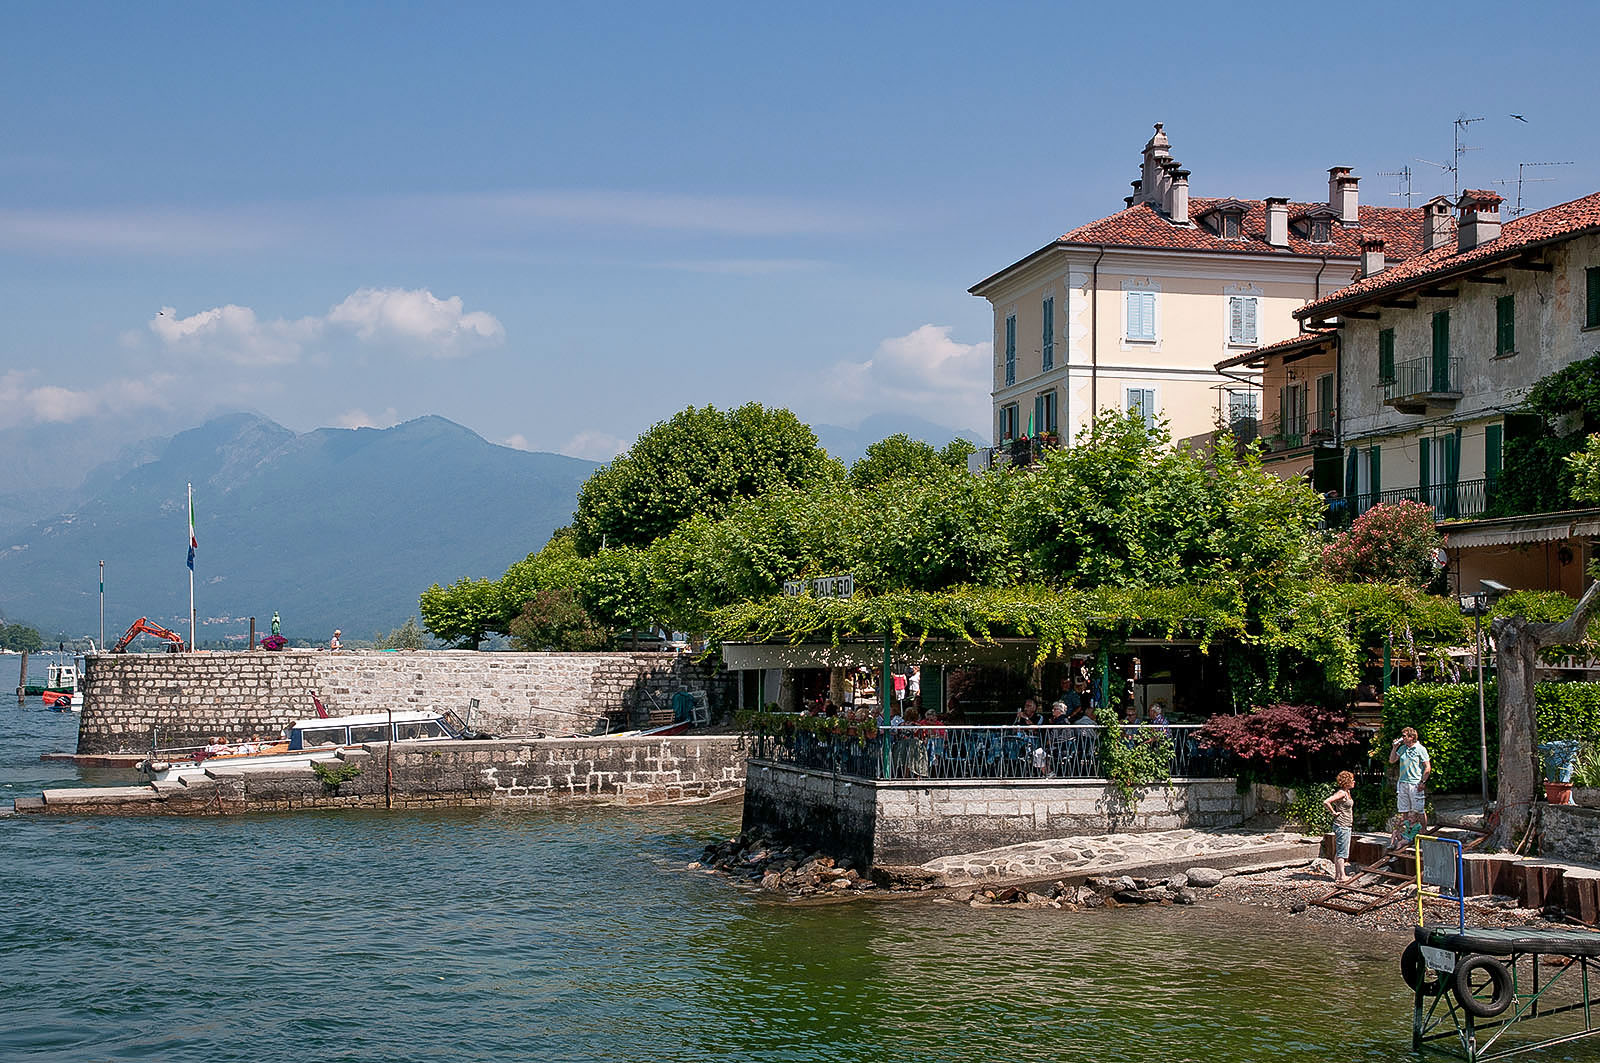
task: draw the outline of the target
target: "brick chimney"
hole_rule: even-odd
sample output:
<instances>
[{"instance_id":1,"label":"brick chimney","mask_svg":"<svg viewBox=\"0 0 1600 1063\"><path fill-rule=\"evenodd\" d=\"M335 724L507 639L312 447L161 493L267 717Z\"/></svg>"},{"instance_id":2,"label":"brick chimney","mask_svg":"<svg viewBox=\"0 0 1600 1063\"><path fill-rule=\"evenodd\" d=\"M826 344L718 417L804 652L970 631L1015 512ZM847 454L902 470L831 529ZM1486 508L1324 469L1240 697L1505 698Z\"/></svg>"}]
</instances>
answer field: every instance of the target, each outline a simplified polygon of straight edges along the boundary
<instances>
[{"instance_id":1,"label":"brick chimney","mask_svg":"<svg viewBox=\"0 0 1600 1063\"><path fill-rule=\"evenodd\" d=\"M1457 205L1461 215L1458 224L1458 250L1463 251L1472 249L1499 237L1502 228L1499 210L1503 197L1493 191L1483 190L1464 190Z\"/></svg>"},{"instance_id":2,"label":"brick chimney","mask_svg":"<svg viewBox=\"0 0 1600 1063\"><path fill-rule=\"evenodd\" d=\"M1449 242L1451 237L1452 210L1449 199L1441 195L1428 201L1423 207L1423 251L1430 251Z\"/></svg>"},{"instance_id":3,"label":"brick chimney","mask_svg":"<svg viewBox=\"0 0 1600 1063\"><path fill-rule=\"evenodd\" d=\"M1361 277L1372 277L1385 269L1384 242L1380 237L1366 237L1361 240Z\"/></svg>"},{"instance_id":4,"label":"brick chimney","mask_svg":"<svg viewBox=\"0 0 1600 1063\"><path fill-rule=\"evenodd\" d=\"M1328 169L1328 206L1335 210L1339 210L1341 206L1340 195L1340 187L1339 183L1341 178L1346 178L1350 175L1351 167L1345 166L1335 166Z\"/></svg>"},{"instance_id":5,"label":"brick chimney","mask_svg":"<svg viewBox=\"0 0 1600 1063\"><path fill-rule=\"evenodd\" d=\"M1175 225L1190 225L1188 205L1189 194L1188 183L1190 171L1180 168L1174 168L1171 175L1170 199L1168 212L1170 219Z\"/></svg>"},{"instance_id":6,"label":"brick chimney","mask_svg":"<svg viewBox=\"0 0 1600 1063\"><path fill-rule=\"evenodd\" d=\"M1269 197L1265 200L1266 210L1266 227L1265 240L1271 247L1288 248L1288 199L1284 197Z\"/></svg>"}]
</instances>

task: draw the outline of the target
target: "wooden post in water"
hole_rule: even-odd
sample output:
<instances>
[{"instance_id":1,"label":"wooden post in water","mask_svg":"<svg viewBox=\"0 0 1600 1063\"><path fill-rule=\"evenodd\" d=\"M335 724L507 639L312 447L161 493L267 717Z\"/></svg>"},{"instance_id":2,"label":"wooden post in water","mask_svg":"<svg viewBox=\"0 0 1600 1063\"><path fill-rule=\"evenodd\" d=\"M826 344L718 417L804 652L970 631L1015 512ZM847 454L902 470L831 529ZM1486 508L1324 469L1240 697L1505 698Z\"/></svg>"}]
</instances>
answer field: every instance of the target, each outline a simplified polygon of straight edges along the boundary
<instances>
[{"instance_id":1,"label":"wooden post in water","mask_svg":"<svg viewBox=\"0 0 1600 1063\"><path fill-rule=\"evenodd\" d=\"M256 643L256 618L252 615L249 619L249 640L247 646L247 650L254 650Z\"/></svg>"},{"instance_id":2,"label":"wooden post in water","mask_svg":"<svg viewBox=\"0 0 1600 1063\"><path fill-rule=\"evenodd\" d=\"M28 664L28 651L24 650L21 653L19 679L16 693L20 704L24 702L26 689Z\"/></svg>"},{"instance_id":3,"label":"wooden post in water","mask_svg":"<svg viewBox=\"0 0 1600 1063\"><path fill-rule=\"evenodd\" d=\"M385 805L386 809L392 809L392 786L393 782L392 765L392 749L395 738L392 716L393 710L392 703L387 706L388 720L388 731L386 747L386 772Z\"/></svg>"}]
</instances>

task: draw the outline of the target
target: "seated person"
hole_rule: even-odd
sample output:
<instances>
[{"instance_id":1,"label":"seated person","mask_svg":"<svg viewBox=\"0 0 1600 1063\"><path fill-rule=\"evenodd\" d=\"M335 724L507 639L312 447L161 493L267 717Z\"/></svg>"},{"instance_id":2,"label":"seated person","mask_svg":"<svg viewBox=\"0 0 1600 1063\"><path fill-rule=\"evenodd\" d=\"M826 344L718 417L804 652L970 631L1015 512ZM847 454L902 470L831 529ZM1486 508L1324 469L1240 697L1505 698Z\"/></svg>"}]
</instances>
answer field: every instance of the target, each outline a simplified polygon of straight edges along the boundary
<instances>
[{"instance_id":1,"label":"seated person","mask_svg":"<svg viewBox=\"0 0 1600 1063\"><path fill-rule=\"evenodd\" d=\"M227 741L223 736L213 736L209 744L203 750L205 756L214 756L229 752L229 747Z\"/></svg>"},{"instance_id":2,"label":"seated person","mask_svg":"<svg viewBox=\"0 0 1600 1063\"><path fill-rule=\"evenodd\" d=\"M1030 727L1037 726L1043 721L1036 700L1030 697L1018 711L1013 723L1019 727Z\"/></svg>"},{"instance_id":3,"label":"seated person","mask_svg":"<svg viewBox=\"0 0 1600 1063\"><path fill-rule=\"evenodd\" d=\"M1170 725L1165 713L1165 705L1163 701L1158 700L1149 706L1147 713L1147 723L1154 727L1160 728L1162 732L1166 733Z\"/></svg>"}]
</instances>

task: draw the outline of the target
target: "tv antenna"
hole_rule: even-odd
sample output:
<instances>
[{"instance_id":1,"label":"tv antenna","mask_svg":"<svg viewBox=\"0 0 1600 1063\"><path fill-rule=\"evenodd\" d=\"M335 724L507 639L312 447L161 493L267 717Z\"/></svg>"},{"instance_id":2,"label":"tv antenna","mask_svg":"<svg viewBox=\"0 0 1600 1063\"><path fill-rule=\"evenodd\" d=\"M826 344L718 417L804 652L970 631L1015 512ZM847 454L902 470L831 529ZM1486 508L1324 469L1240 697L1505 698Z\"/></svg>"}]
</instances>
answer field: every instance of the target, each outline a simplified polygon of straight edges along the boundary
<instances>
[{"instance_id":1,"label":"tv antenna","mask_svg":"<svg viewBox=\"0 0 1600 1063\"><path fill-rule=\"evenodd\" d=\"M1471 124L1485 120L1482 116L1470 118L1462 111L1454 121L1454 132L1452 162L1448 164L1426 159L1418 158L1413 160L1437 167L1453 176L1453 202L1459 201L1460 191L1460 166L1462 156L1468 151L1479 150L1479 146L1465 144L1463 140Z\"/></svg>"},{"instance_id":2,"label":"tv antenna","mask_svg":"<svg viewBox=\"0 0 1600 1063\"><path fill-rule=\"evenodd\" d=\"M1391 176L1397 178L1397 190L1388 194L1395 196L1404 196L1408 209L1412 204L1412 171L1409 165L1404 165L1400 171L1379 172L1376 176Z\"/></svg>"},{"instance_id":3,"label":"tv antenna","mask_svg":"<svg viewBox=\"0 0 1600 1063\"><path fill-rule=\"evenodd\" d=\"M1563 162L1519 162L1517 177L1515 181L1516 191L1516 203L1510 213L1513 218L1521 216L1524 212L1523 201L1523 185L1529 183L1545 183L1555 181L1554 177L1525 177L1525 170L1531 168L1575 165L1570 161ZM1512 183L1509 178L1494 182L1498 185L1509 188Z\"/></svg>"}]
</instances>

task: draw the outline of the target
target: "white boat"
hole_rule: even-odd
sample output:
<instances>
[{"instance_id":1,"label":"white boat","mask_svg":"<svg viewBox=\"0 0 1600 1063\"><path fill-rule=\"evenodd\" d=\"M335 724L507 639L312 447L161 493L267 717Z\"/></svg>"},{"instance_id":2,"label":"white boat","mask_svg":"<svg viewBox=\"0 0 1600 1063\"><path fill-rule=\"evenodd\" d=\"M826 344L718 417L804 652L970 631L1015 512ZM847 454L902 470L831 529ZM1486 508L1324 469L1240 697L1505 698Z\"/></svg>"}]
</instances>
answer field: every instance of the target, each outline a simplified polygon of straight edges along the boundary
<instances>
[{"instance_id":1,"label":"white boat","mask_svg":"<svg viewBox=\"0 0 1600 1063\"><path fill-rule=\"evenodd\" d=\"M430 710L399 710L392 713L371 713L340 717L302 719L291 725L283 736L269 742L217 743L202 749L156 750L138 767L156 781L171 781L204 775L208 769L284 770L336 759L342 751L358 749L373 743L457 740L468 736L464 728L450 715Z\"/></svg>"}]
</instances>

